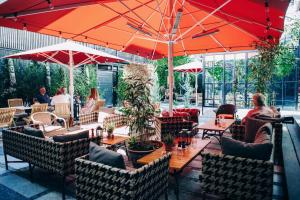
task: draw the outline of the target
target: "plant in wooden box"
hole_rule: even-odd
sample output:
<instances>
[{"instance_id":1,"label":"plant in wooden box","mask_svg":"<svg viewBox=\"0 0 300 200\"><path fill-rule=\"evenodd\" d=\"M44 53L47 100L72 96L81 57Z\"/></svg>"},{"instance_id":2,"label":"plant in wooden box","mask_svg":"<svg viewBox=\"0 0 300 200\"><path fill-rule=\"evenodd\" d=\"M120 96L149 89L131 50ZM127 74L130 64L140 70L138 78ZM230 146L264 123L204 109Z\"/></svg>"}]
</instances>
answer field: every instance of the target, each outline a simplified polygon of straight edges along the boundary
<instances>
[{"instance_id":1,"label":"plant in wooden box","mask_svg":"<svg viewBox=\"0 0 300 200\"><path fill-rule=\"evenodd\" d=\"M113 132L115 128L115 127L114 123L110 123L106 125L106 129L108 138L112 138L113 136Z\"/></svg>"},{"instance_id":2,"label":"plant in wooden box","mask_svg":"<svg viewBox=\"0 0 300 200\"><path fill-rule=\"evenodd\" d=\"M174 138L172 134L170 133L167 134L162 137L162 141L163 141L165 145L166 151L171 151L173 146L174 146Z\"/></svg>"},{"instance_id":3,"label":"plant in wooden box","mask_svg":"<svg viewBox=\"0 0 300 200\"><path fill-rule=\"evenodd\" d=\"M134 166L138 166L136 160L162 146L162 142L147 140L147 127L149 127L149 122L154 115L154 107L151 102L150 87L152 85L147 66L141 65L132 64L125 67L124 72L124 80L126 83L126 89L124 92L124 98L128 105L121 110L126 116L130 131L130 136L132 136L128 144L128 148L129 156L133 162Z\"/></svg>"}]
</instances>

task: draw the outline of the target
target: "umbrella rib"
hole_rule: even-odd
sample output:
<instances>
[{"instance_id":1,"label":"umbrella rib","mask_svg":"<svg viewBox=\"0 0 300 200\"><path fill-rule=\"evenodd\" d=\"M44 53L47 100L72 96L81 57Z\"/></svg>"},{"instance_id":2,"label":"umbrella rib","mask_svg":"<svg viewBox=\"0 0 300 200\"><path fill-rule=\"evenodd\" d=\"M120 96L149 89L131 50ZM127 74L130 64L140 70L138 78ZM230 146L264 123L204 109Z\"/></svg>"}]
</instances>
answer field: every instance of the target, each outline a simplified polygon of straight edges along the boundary
<instances>
[{"instance_id":1,"label":"umbrella rib","mask_svg":"<svg viewBox=\"0 0 300 200\"><path fill-rule=\"evenodd\" d=\"M161 25L164 24L165 28L166 33L167 32L166 27L164 22L164 18L166 13L169 2L170 1L166 0L166 5L164 9L164 13L161 13L161 12L160 8L159 8L161 16L161 20L159 30L161 29ZM151 58L152 60L153 58L157 47L158 41L156 41L154 47ZM158 3L158 0L155 1ZM158 35L157 38L158 40Z\"/></svg>"},{"instance_id":2,"label":"umbrella rib","mask_svg":"<svg viewBox=\"0 0 300 200\"><path fill-rule=\"evenodd\" d=\"M119 14L117 11L118 16L112 18L106 21L96 25L97 26L94 26L78 34L77 34L71 38L74 39L76 37L80 36L94 29L100 28L101 27L107 24L111 23L116 20L130 12L131 11L126 11L126 12ZM138 6L134 8L132 9L135 10L143 6L142 4ZM155 0L151 0L147 2L144 4L146 5L154 1ZM97 3L100 5L107 8L105 5L103 4L101 4ZM111 8L108 8L109 9L111 10ZM112 11L115 12L113 9Z\"/></svg>"},{"instance_id":3,"label":"umbrella rib","mask_svg":"<svg viewBox=\"0 0 300 200\"><path fill-rule=\"evenodd\" d=\"M217 12L222 8L232 1L233 0L228 0L226 1L221 5L217 8L213 10L210 14L206 16L199 21L190 28L184 32L181 36L182 37L188 33L192 30L197 26L203 22L208 18L213 15L213 14ZM176 41L180 38L178 37L174 40Z\"/></svg>"},{"instance_id":4,"label":"umbrella rib","mask_svg":"<svg viewBox=\"0 0 300 200\"><path fill-rule=\"evenodd\" d=\"M54 58L54 56L58 54L58 51L54 52L51 56L48 57ZM49 56L47 56L45 61L42 62L45 62L49 59L47 57ZM37 53L40 55L42 54ZM44 56L44 55L43 54L43 56Z\"/></svg>"},{"instance_id":5,"label":"umbrella rib","mask_svg":"<svg viewBox=\"0 0 300 200\"><path fill-rule=\"evenodd\" d=\"M220 41L219 41L214 37L215 36L209 35L214 41L226 51L228 50L223 46L225 45L222 45ZM197 22L197 20L195 16L185 7L184 8L192 18L194 21L195 22ZM202 24L199 24L199 26L200 26L202 30L206 30Z\"/></svg>"},{"instance_id":6,"label":"umbrella rib","mask_svg":"<svg viewBox=\"0 0 300 200\"><path fill-rule=\"evenodd\" d=\"M254 24L261 26L265 28L267 26L259 22L252 20L251 20L244 18L238 17L236 16L223 11L218 11L221 13L227 16L237 19L241 21L243 21L247 23ZM214 8L213 7L202 4L200 2L193 0L189 0L192 2L203 7L205 7L211 9L216 9ZM276 28L271 26L270 29L280 32L283 32L283 30Z\"/></svg>"},{"instance_id":7,"label":"umbrella rib","mask_svg":"<svg viewBox=\"0 0 300 200\"><path fill-rule=\"evenodd\" d=\"M142 21L146 24L147 24L148 27L152 29L152 30L158 34L160 34L159 31L158 31L149 24L141 17L132 9L129 7L124 3L120 0L117 0L132 13Z\"/></svg>"},{"instance_id":8,"label":"umbrella rib","mask_svg":"<svg viewBox=\"0 0 300 200\"><path fill-rule=\"evenodd\" d=\"M159 4L158 4L155 9L147 18L143 24L142 23L141 28L143 28L145 24L145 22L147 23L149 21L156 11L156 9L161 5ZM129 42L130 44L138 32L137 29L132 35L130 39L126 42L125 46L128 46Z\"/></svg>"},{"instance_id":9,"label":"umbrella rib","mask_svg":"<svg viewBox=\"0 0 300 200\"><path fill-rule=\"evenodd\" d=\"M68 68L69 66L59 61L54 58L50 57L46 54L42 53L38 53L41 55L47 58L48 56L48 60L52 61L59 64Z\"/></svg>"}]
</instances>

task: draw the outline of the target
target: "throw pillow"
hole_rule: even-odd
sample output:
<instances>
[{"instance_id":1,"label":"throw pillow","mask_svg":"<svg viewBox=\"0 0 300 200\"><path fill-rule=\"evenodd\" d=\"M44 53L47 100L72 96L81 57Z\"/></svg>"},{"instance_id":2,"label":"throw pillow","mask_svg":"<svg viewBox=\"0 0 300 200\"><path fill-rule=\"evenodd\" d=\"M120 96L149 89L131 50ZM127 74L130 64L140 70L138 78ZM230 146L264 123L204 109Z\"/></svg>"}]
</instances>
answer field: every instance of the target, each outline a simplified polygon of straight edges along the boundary
<instances>
[{"instance_id":1,"label":"throw pillow","mask_svg":"<svg viewBox=\"0 0 300 200\"><path fill-rule=\"evenodd\" d=\"M42 130L34 128L29 126L25 126L24 129L24 134L32 136L41 138L45 138L44 134L43 134Z\"/></svg>"},{"instance_id":2,"label":"throw pillow","mask_svg":"<svg viewBox=\"0 0 300 200\"><path fill-rule=\"evenodd\" d=\"M271 141L272 128L272 124L270 123L266 123L266 124L259 128L259 129L256 134L255 138L254 143L270 143Z\"/></svg>"},{"instance_id":3,"label":"throw pillow","mask_svg":"<svg viewBox=\"0 0 300 200\"><path fill-rule=\"evenodd\" d=\"M53 136L53 141L56 142L65 143L63 142L68 142L81 139L89 138L89 131L83 131L85 132L76 133L76 134L60 135Z\"/></svg>"},{"instance_id":4,"label":"throw pillow","mask_svg":"<svg viewBox=\"0 0 300 200\"><path fill-rule=\"evenodd\" d=\"M126 169L124 159L122 155L116 152L109 150L98 145L92 142L91 141L89 148L89 160L92 161L103 164L122 169Z\"/></svg>"},{"instance_id":5,"label":"throw pillow","mask_svg":"<svg viewBox=\"0 0 300 200\"><path fill-rule=\"evenodd\" d=\"M221 140L222 153L226 155L236 156L239 157L255 159L259 160L263 160L265 161L270 160L271 155L273 146L271 143L255 144L257 143L247 143L236 140L226 137L222 137Z\"/></svg>"},{"instance_id":6,"label":"throw pillow","mask_svg":"<svg viewBox=\"0 0 300 200\"><path fill-rule=\"evenodd\" d=\"M267 123L266 121L257 119L251 117L247 117L246 119L245 130L245 140L243 141L250 143L254 142L254 141L256 134L260 127Z\"/></svg>"}]
</instances>

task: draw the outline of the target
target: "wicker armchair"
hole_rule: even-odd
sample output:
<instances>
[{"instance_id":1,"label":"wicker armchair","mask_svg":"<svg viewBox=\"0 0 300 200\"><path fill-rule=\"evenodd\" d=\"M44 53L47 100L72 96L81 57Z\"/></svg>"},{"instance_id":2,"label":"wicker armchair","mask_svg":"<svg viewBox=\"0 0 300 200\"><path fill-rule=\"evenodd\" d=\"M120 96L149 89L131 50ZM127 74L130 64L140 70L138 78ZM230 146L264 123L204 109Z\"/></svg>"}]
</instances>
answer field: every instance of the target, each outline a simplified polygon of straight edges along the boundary
<instances>
[{"instance_id":1,"label":"wicker armchair","mask_svg":"<svg viewBox=\"0 0 300 200\"><path fill-rule=\"evenodd\" d=\"M167 200L167 195L169 172L169 164L170 154L168 154L156 160L151 163L133 171L129 171L112 167L102 164L94 162L88 160L88 156L81 157L76 159L75 171L76 177L76 198L79 200L106 199L123 200L123 199L134 200L157 200L164 193Z\"/></svg>"},{"instance_id":2,"label":"wicker armchair","mask_svg":"<svg viewBox=\"0 0 300 200\"><path fill-rule=\"evenodd\" d=\"M272 200L273 180L273 162L269 161L264 161L231 156L227 155L218 155L207 153L202 153L202 177L201 188L203 193L218 195L222 196L226 199L239 199L250 200L261 199L259 200L267 199Z\"/></svg>"},{"instance_id":3,"label":"wicker armchair","mask_svg":"<svg viewBox=\"0 0 300 200\"><path fill-rule=\"evenodd\" d=\"M48 112L36 112L31 115L31 118L30 118L33 124L37 124L41 126L43 131L46 134L55 131L67 128L66 122L65 119L57 117L55 114ZM63 125L60 124L63 123Z\"/></svg>"},{"instance_id":4,"label":"wicker armchair","mask_svg":"<svg viewBox=\"0 0 300 200\"><path fill-rule=\"evenodd\" d=\"M70 142L60 143L45 139L31 136L27 135L23 133L24 127L16 127L9 129L3 131L3 144L6 170L8 170L8 163L13 162L7 160L7 155L17 158L25 162L28 162L31 176L33 172L33 166L39 167L46 170L57 174L62 176L62 194L64 199L65 194L64 188L66 176L74 173L75 159L88 153L90 140L99 144L100 140L100 137L96 137L91 139L83 139L75 140Z\"/></svg>"},{"instance_id":5,"label":"wicker armchair","mask_svg":"<svg viewBox=\"0 0 300 200\"><path fill-rule=\"evenodd\" d=\"M271 158L270 160L266 161L254 159L244 158L220 154L202 153L202 167L201 186L203 194L212 194L221 196L227 199L235 199L254 200L259 199L270 200L272 199L273 183L273 177L274 163L280 154L282 131L282 124L274 124L272 138L273 148Z\"/></svg>"},{"instance_id":6,"label":"wicker armchair","mask_svg":"<svg viewBox=\"0 0 300 200\"><path fill-rule=\"evenodd\" d=\"M16 111L16 109L14 108L0 108L0 128L10 127L13 124L14 120L13 122L14 115Z\"/></svg>"},{"instance_id":7,"label":"wicker armchair","mask_svg":"<svg viewBox=\"0 0 300 200\"><path fill-rule=\"evenodd\" d=\"M197 131L194 129L193 122L194 121L187 121L182 118L184 117L155 117L155 120L156 138L158 138L158 140L161 140L161 136L167 134L171 133L175 135L179 133L182 129L187 129L194 132Z\"/></svg>"},{"instance_id":8,"label":"wicker armchair","mask_svg":"<svg viewBox=\"0 0 300 200\"><path fill-rule=\"evenodd\" d=\"M19 98L14 98L16 99L8 99L8 106L10 107L23 106L23 99Z\"/></svg>"}]
</instances>

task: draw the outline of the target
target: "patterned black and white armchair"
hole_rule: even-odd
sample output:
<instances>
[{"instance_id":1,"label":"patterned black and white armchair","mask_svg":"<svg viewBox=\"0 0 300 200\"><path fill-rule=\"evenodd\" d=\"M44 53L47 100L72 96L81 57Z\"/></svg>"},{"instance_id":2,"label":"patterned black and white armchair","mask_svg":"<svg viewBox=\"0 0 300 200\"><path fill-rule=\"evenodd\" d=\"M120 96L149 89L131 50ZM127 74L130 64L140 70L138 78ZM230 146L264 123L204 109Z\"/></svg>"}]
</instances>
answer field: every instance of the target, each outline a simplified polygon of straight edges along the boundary
<instances>
[{"instance_id":1,"label":"patterned black and white armchair","mask_svg":"<svg viewBox=\"0 0 300 200\"><path fill-rule=\"evenodd\" d=\"M201 187L204 198L206 194L212 194L228 199L233 199L254 200L258 199L263 200L272 200L273 183L274 161L276 161L280 149L280 145L282 134L282 124L273 124L273 128L271 142L273 145L272 152L270 160L262 160L235 156L223 154L202 153L202 175L200 176L201 182ZM236 138L245 138L243 135Z\"/></svg>"},{"instance_id":2,"label":"patterned black and white armchair","mask_svg":"<svg viewBox=\"0 0 300 200\"><path fill-rule=\"evenodd\" d=\"M119 200L123 199L134 200L157 200L164 193L167 200L167 195L169 172L169 166L170 154L168 154L138 169L131 171L116 168L89 160L87 155L76 159L75 169L76 179L76 199L81 200L104 199L110 199Z\"/></svg>"}]
</instances>

